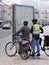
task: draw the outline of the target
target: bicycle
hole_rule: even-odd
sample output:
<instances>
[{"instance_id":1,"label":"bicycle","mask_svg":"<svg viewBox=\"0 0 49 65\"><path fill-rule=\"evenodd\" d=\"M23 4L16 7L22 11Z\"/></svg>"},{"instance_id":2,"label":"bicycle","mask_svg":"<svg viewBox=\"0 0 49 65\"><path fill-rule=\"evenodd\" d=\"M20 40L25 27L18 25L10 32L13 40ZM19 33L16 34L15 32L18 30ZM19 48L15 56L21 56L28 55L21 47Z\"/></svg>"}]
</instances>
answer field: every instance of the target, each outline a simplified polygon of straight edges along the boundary
<instances>
[{"instance_id":1,"label":"bicycle","mask_svg":"<svg viewBox=\"0 0 49 65\"><path fill-rule=\"evenodd\" d=\"M30 41L25 42L24 44L21 43L22 42L21 35L16 36L16 42L9 42L6 44L6 46L5 46L5 51L6 53L9 57L15 56L16 53L18 52L22 59L26 60L30 55L29 55L31 51L29 51L29 54L28 51L26 50L26 48L30 48ZM19 50L19 44L21 45L21 50ZM26 46L29 45L29 47ZM24 41L25 41L25 40ZM18 47L17 46L18 46ZM24 47L25 47L25 48ZM29 49L28 50L29 50Z\"/></svg>"},{"instance_id":2,"label":"bicycle","mask_svg":"<svg viewBox=\"0 0 49 65\"><path fill-rule=\"evenodd\" d=\"M20 43L22 40L21 41L21 36L19 36L21 35L17 36L16 42L8 42L5 47L5 51L8 56L10 57L15 56L16 52L17 54L17 51L23 60L25 60L29 58L31 55L31 51L32 53L31 48L31 42L29 41L23 45L21 44L21 48L18 52L17 48L17 43L19 43L20 45ZM44 35L44 40L42 39L40 38L40 43L41 49L44 53L45 52L46 55L49 56L49 44L47 44L48 42L47 37L48 37L49 40L49 36L45 36ZM43 40L44 41L43 46L42 48L41 44L41 41ZM36 50L35 55L37 52ZM11 52L12 50L12 54ZM20 50L20 54L19 52ZM9 46L11 47L8 47ZM8 49L9 49L9 50L8 51Z\"/></svg>"}]
</instances>

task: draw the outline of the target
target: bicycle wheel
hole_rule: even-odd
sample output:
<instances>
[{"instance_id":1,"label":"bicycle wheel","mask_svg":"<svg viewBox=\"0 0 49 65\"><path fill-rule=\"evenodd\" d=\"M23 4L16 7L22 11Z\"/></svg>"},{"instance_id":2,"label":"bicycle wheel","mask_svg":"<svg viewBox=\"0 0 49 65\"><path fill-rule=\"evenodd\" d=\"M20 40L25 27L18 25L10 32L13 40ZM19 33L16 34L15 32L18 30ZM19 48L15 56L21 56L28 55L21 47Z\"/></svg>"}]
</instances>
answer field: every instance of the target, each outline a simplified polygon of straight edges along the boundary
<instances>
[{"instance_id":1,"label":"bicycle wheel","mask_svg":"<svg viewBox=\"0 0 49 65\"><path fill-rule=\"evenodd\" d=\"M45 53L48 57L49 55L49 46L45 46Z\"/></svg>"},{"instance_id":2,"label":"bicycle wheel","mask_svg":"<svg viewBox=\"0 0 49 65\"><path fill-rule=\"evenodd\" d=\"M31 53L31 51L25 51L27 52L23 51L20 55L23 60L27 60L29 57Z\"/></svg>"},{"instance_id":3,"label":"bicycle wheel","mask_svg":"<svg viewBox=\"0 0 49 65\"><path fill-rule=\"evenodd\" d=\"M8 56L10 57L14 56L17 52L17 49L15 44L12 43L14 42L8 42L5 47L5 51Z\"/></svg>"}]
</instances>

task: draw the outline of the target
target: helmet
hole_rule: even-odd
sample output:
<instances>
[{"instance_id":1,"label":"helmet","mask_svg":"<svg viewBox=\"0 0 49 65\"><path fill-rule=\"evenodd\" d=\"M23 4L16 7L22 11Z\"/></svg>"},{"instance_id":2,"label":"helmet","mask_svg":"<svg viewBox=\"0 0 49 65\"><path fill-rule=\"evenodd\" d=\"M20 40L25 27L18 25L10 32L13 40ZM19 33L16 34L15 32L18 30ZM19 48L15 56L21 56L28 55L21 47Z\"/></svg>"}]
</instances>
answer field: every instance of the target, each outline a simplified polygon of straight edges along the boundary
<instances>
[{"instance_id":1,"label":"helmet","mask_svg":"<svg viewBox=\"0 0 49 65\"><path fill-rule=\"evenodd\" d=\"M37 19L32 19L33 24L34 23L37 23Z\"/></svg>"},{"instance_id":2,"label":"helmet","mask_svg":"<svg viewBox=\"0 0 49 65\"><path fill-rule=\"evenodd\" d=\"M23 23L24 25L28 25L28 21L24 21Z\"/></svg>"}]
</instances>

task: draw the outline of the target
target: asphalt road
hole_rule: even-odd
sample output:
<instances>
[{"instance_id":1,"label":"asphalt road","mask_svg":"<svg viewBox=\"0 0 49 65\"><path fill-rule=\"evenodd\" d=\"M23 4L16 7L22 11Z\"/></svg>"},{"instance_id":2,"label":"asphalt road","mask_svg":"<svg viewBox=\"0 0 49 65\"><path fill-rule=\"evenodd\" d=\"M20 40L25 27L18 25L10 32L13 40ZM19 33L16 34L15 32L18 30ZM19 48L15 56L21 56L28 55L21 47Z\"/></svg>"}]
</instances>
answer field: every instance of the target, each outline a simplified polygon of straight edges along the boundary
<instances>
[{"instance_id":1,"label":"asphalt road","mask_svg":"<svg viewBox=\"0 0 49 65\"><path fill-rule=\"evenodd\" d=\"M9 36L11 33L12 35L12 30L10 28L9 30L5 29L7 30L3 29L0 28L0 39L2 39Z\"/></svg>"},{"instance_id":2,"label":"asphalt road","mask_svg":"<svg viewBox=\"0 0 49 65\"><path fill-rule=\"evenodd\" d=\"M35 56L34 58L32 57L28 57L30 58L26 60L22 60L20 56L18 55L20 54L17 54L13 57L8 57L5 52L5 46L7 42L12 41L12 36L11 32L12 34L11 30L6 31L8 30L0 30L0 65L49 65L49 57L46 56L44 52L41 51L41 56L39 57ZM5 36L5 37L4 38L4 36Z\"/></svg>"},{"instance_id":3,"label":"asphalt road","mask_svg":"<svg viewBox=\"0 0 49 65\"><path fill-rule=\"evenodd\" d=\"M4 55L3 51L4 53L4 48L6 44L10 39L10 38L8 39L9 36L12 36L12 29L6 30L2 30L0 27L0 55ZM11 38L11 39L12 39L13 38Z\"/></svg>"}]
</instances>

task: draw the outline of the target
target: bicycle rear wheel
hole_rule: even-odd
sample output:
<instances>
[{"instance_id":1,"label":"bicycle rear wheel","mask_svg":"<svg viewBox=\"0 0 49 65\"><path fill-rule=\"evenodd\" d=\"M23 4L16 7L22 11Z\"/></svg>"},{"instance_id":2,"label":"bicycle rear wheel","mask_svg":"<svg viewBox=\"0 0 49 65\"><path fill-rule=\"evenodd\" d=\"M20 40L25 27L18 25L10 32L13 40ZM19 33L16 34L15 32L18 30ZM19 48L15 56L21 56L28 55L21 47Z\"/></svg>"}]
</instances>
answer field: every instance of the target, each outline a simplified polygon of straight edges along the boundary
<instances>
[{"instance_id":1,"label":"bicycle rear wheel","mask_svg":"<svg viewBox=\"0 0 49 65\"><path fill-rule=\"evenodd\" d=\"M20 55L20 56L23 60L27 60L29 57L31 53L31 51L25 51L27 52L23 51Z\"/></svg>"},{"instance_id":2,"label":"bicycle rear wheel","mask_svg":"<svg viewBox=\"0 0 49 65\"><path fill-rule=\"evenodd\" d=\"M5 47L5 51L8 56L10 57L14 56L17 52L17 49L15 43L11 42L8 42Z\"/></svg>"},{"instance_id":3,"label":"bicycle rear wheel","mask_svg":"<svg viewBox=\"0 0 49 65\"><path fill-rule=\"evenodd\" d=\"M49 55L49 46L45 46L45 53L48 57Z\"/></svg>"}]
</instances>

